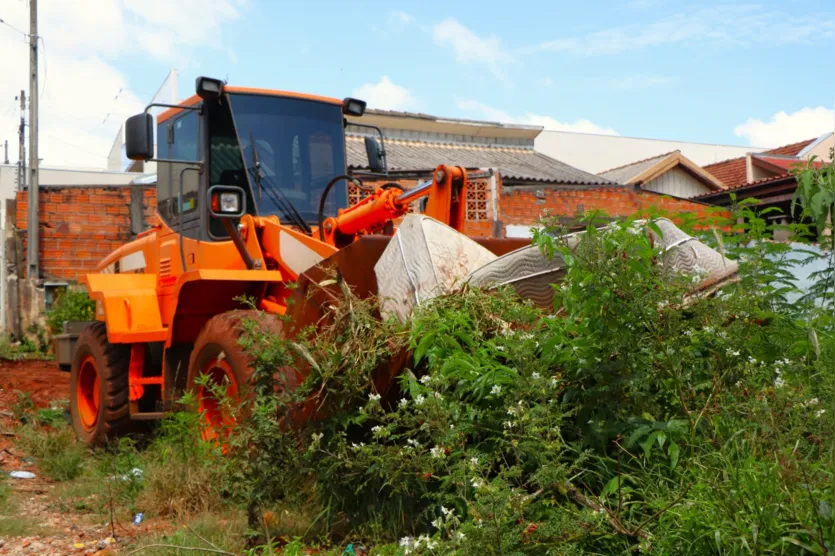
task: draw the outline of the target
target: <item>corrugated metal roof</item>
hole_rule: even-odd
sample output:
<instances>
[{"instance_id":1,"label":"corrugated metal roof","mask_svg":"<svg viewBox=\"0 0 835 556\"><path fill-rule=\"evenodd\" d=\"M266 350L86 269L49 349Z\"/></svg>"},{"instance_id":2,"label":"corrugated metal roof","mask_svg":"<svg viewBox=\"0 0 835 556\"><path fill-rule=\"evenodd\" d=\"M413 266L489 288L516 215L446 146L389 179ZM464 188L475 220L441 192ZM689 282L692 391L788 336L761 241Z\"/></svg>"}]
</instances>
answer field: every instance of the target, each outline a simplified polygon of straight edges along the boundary
<instances>
[{"instance_id":1,"label":"corrugated metal roof","mask_svg":"<svg viewBox=\"0 0 835 556\"><path fill-rule=\"evenodd\" d=\"M460 166L467 168L493 168L499 170L503 178L513 180L585 185L616 185L611 180L575 168L528 148L482 146L392 139L386 139L385 146L389 171L431 171L440 164ZM349 168L367 168L367 158L362 136L346 136Z\"/></svg>"}]
</instances>

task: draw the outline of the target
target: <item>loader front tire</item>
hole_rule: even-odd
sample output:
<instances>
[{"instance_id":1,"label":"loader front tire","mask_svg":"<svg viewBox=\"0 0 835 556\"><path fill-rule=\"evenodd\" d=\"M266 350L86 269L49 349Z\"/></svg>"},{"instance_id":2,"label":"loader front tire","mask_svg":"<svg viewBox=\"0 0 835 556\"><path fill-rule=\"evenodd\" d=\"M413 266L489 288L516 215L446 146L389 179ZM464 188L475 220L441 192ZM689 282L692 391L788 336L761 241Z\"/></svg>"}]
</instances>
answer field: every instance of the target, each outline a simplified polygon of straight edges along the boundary
<instances>
[{"instance_id":1,"label":"loader front tire","mask_svg":"<svg viewBox=\"0 0 835 556\"><path fill-rule=\"evenodd\" d=\"M72 424L78 438L89 445L101 445L119 434L130 423L129 408L128 375L130 360L130 346L125 344L112 344L108 342L105 322L95 322L84 329L78 337L71 369L70 388L70 408Z\"/></svg>"},{"instance_id":2,"label":"loader front tire","mask_svg":"<svg viewBox=\"0 0 835 556\"><path fill-rule=\"evenodd\" d=\"M236 421L234 409L248 393L249 382L253 372L252 365L253 359L239 343L239 339L244 332L246 322L255 322L262 332L278 335L282 333L281 323L274 316L253 310L234 310L214 316L206 323L196 339L188 367L187 388L195 397L198 412L203 418L202 434L205 441L214 441L229 431ZM198 379L202 374L208 378L208 384L204 386ZM225 392L220 397L215 394L220 391Z\"/></svg>"}]
</instances>

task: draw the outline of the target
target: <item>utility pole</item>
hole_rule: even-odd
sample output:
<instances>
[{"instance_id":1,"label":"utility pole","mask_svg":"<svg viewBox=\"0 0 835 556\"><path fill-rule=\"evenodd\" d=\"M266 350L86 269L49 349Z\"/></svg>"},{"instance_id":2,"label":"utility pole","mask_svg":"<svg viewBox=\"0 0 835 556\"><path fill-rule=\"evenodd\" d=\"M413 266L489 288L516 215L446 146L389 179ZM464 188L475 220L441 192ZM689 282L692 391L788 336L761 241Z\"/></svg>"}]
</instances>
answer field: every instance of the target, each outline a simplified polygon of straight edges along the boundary
<instances>
[{"instance_id":1,"label":"utility pole","mask_svg":"<svg viewBox=\"0 0 835 556\"><path fill-rule=\"evenodd\" d=\"M37 23L37 0L30 0L30 31L29 35L30 47L30 116L29 120L30 132L30 142L29 147L30 167L28 215L28 248L27 255L28 264L27 277L32 280L40 279L39 258L39 172L38 149L38 38Z\"/></svg>"},{"instance_id":2,"label":"utility pole","mask_svg":"<svg viewBox=\"0 0 835 556\"><path fill-rule=\"evenodd\" d=\"M23 191L27 182L26 175L25 148L25 91L22 89L19 97L20 103L20 113L19 136L19 147L18 170L18 190Z\"/></svg>"}]
</instances>

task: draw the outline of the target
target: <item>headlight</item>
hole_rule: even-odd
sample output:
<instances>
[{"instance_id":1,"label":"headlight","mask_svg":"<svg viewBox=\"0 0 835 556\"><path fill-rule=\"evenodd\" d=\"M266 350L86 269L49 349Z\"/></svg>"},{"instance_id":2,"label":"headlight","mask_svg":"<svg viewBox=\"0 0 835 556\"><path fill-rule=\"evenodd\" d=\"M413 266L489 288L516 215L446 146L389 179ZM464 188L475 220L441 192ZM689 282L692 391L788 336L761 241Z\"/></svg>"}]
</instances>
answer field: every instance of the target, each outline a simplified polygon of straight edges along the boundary
<instances>
[{"instance_id":1,"label":"headlight","mask_svg":"<svg viewBox=\"0 0 835 556\"><path fill-rule=\"evenodd\" d=\"M237 213L240 209L240 198L238 194L234 192L226 192L220 194L220 213Z\"/></svg>"}]
</instances>

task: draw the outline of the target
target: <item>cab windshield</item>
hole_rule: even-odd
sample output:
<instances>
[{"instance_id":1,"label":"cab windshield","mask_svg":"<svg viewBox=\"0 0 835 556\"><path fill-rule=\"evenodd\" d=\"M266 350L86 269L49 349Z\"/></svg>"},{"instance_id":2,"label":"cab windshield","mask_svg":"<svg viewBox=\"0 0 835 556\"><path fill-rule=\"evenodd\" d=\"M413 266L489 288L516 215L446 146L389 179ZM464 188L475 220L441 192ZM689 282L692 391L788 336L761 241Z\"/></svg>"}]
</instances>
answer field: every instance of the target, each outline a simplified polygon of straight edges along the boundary
<instances>
[{"instance_id":1,"label":"cab windshield","mask_svg":"<svg viewBox=\"0 0 835 556\"><path fill-rule=\"evenodd\" d=\"M346 159L341 106L308 100L283 97L246 94L230 94L231 111L258 215L276 215L283 221L292 218L288 213L294 208L307 223L316 223L321 195L330 180L346 172ZM334 186L328 196L324 216L335 216L338 208L347 207L347 187L344 181ZM287 203L292 203L292 208L288 210Z\"/></svg>"}]
</instances>

